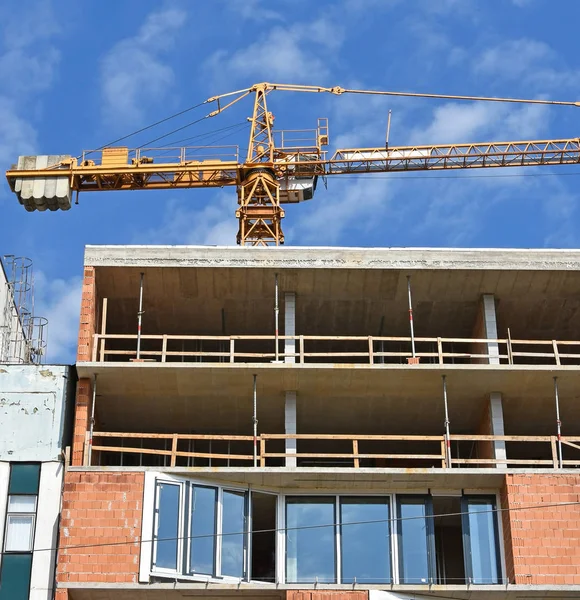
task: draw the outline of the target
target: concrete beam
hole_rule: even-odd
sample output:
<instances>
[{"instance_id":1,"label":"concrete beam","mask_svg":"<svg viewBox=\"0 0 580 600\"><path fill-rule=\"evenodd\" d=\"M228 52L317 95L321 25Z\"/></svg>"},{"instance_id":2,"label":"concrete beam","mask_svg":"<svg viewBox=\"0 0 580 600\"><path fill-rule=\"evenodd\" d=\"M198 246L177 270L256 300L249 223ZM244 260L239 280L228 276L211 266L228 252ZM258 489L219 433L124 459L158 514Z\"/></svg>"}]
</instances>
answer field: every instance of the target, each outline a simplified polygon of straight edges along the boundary
<instances>
[{"instance_id":1,"label":"concrete beam","mask_svg":"<svg viewBox=\"0 0 580 600\"><path fill-rule=\"evenodd\" d=\"M296 391L286 391L285 396L285 434L297 434L297 412ZM297 450L297 439L287 439L285 442L285 453L289 454L291 453L296 454ZM297 461L296 457L286 457L285 462L285 467L297 467Z\"/></svg>"},{"instance_id":2,"label":"concrete beam","mask_svg":"<svg viewBox=\"0 0 580 600\"><path fill-rule=\"evenodd\" d=\"M496 310L495 303L495 298L493 294L483 294L481 298L473 334L474 338L495 340L493 339L498 339ZM473 362L484 364L500 364L499 353L500 355L498 342L490 342L486 344L473 344L473 351L477 353L487 354L489 358L475 358Z\"/></svg>"},{"instance_id":3,"label":"concrete beam","mask_svg":"<svg viewBox=\"0 0 580 600\"><path fill-rule=\"evenodd\" d=\"M284 295L284 335L289 336L295 336L296 334L295 320L296 308L296 294L292 292L286 292ZM294 353L296 352L296 340L291 339L291 340L286 339L284 345L284 350L285 354ZM284 362L287 363L295 363L296 361L294 356L286 356Z\"/></svg>"}]
</instances>

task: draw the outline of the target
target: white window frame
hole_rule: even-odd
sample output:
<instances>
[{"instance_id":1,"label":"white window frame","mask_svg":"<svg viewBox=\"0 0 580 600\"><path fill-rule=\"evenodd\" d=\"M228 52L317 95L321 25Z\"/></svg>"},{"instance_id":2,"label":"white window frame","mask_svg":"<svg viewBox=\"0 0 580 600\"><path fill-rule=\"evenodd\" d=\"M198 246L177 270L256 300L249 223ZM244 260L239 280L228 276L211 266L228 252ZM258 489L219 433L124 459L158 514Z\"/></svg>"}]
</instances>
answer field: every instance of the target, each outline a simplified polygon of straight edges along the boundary
<instances>
[{"instance_id":1,"label":"white window frame","mask_svg":"<svg viewBox=\"0 0 580 600\"><path fill-rule=\"evenodd\" d=\"M38 495L28 494L11 494L7 496L6 514L5 521L3 547L3 553L32 553L34 549L34 543L37 519L36 519L38 507ZM26 549L7 549L8 535L12 517L27 517L31 519L31 526L29 543L29 547ZM20 511L10 511L10 498L20 497L33 498L34 500L34 509L26 512Z\"/></svg>"}]
</instances>

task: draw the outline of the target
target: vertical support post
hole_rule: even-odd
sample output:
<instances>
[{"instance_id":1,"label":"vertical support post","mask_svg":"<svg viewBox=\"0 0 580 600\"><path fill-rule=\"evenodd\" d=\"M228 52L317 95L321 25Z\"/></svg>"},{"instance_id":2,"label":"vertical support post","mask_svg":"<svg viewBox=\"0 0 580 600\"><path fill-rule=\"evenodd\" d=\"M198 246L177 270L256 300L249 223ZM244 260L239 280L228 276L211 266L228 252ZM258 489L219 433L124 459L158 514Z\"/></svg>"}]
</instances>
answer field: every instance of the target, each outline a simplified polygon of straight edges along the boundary
<instances>
[{"instance_id":1,"label":"vertical support post","mask_svg":"<svg viewBox=\"0 0 580 600\"><path fill-rule=\"evenodd\" d=\"M358 445L358 441L357 439L353 439L353 446L354 464L354 468L358 468L360 467L360 463Z\"/></svg>"},{"instance_id":2,"label":"vertical support post","mask_svg":"<svg viewBox=\"0 0 580 600\"><path fill-rule=\"evenodd\" d=\"M284 330L285 340L284 347L285 363L296 363L296 324L295 320L296 306L296 294L293 292L286 292L284 295L284 307L285 311L284 320Z\"/></svg>"},{"instance_id":3,"label":"vertical support post","mask_svg":"<svg viewBox=\"0 0 580 600\"><path fill-rule=\"evenodd\" d=\"M445 414L445 420L444 424L445 428L445 440L446 452L445 450L446 464L447 468L451 468L451 457L450 434L450 425L448 409L447 386L446 375L442 375L443 389L444 408Z\"/></svg>"},{"instance_id":4,"label":"vertical support post","mask_svg":"<svg viewBox=\"0 0 580 600\"><path fill-rule=\"evenodd\" d=\"M556 409L557 425L558 454L558 462L560 470L563 466L562 445L561 438L561 422L560 418L559 397L559 393L558 386L557 377L554 377L554 388Z\"/></svg>"},{"instance_id":5,"label":"vertical support post","mask_svg":"<svg viewBox=\"0 0 580 600\"><path fill-rule=\"evenodd\" d=\"M279 361L279 285L278 272L275 275L275 331L275 362L278 363Z\"/></svg>"},{"instance_id":6,"label":"vertical support post","mask_svg":"<svg viewBox=\"0 0 580 600\"><path fill-rule=\"evenodd\" d=\"M392 110L388 110L388 117L386 133L386 139L385 146L386 150L388 150L389 144L390 132L391 126L391 122Z\"/></svg>"},{"instance_id":7,"label":"vertical support post","mask_svg":"<svg viewBox=\"0 0 580 600\"><path fill-rule=\"evenodd\" d=\"M296 391L285 391L285 435L297 435L297 396ZM285 467L297 467L297 460L296 456L297 452L297 438L286 438L285 441Z\"/></svg>"},{"instance_id":8,"label":"vertical support post","mask_svg":"<svg viewBox=\"0 0 580 600\"><path fill-rule=\"evenodd\" d=\"M407 276L407 286L409 318L411 341L411 347L412 355L411 359L407 359L409 364L417 364L419 361L416 355L415 340L414 331L413 312L412 303L411 284L411 280L410 276Z\"/></svg>"},{"instance_id":9,"label":"vertical support post","mask_svg":"<svg viewBox=\"0 0 580 600\"><path fill-rule=\"evenodd\" d=\"M102 302L101 328L101 335L105 336L106 332L107 312L108 303L108 299L105 297ZM99 361L104 363L105 357L105 348L106 340L103 338L100 339L100 344Z\"/></svg>"},{"instance_id":10,"label":"vertical support post","mask_svg":"<svg viewBox=\"0 0 580 600\"><path fill-rule=\"evenodd\" d=\"M167 356L167 351L168 337L165 333L163 336L162 343L162 351L161 362L165 364Z\"/></svg>"},{"instance_id":11,"label":"vertical support post","mask_svg":"<svg viewBox=\"0 0 580 600\"><path fill-rule=\"evenodd\" d=\"M258 466L257 448L257 429L258 425L257 414L257 376L255 373L253 376L253 441L253 466L256 467Z\"/></svg>"},{"instance_id":12,"label":"vertical support post","mask_svg":"<svg viewBox=\"0 0 580 600\"><path fill-rule=\"evenodd\" d=\"M141 336L142 319L143 311L143 292L144 274L143 271L140 275L140 286L139 299L138 318L137 341L137 346L136 357L138 361L140 358Z\"/></svg>"},{"instance_id":13,"label":"vertical support post","mask_svg":"<svg viewBox=\"0 0 580 600\"><path fill-rule=\"evenodd\" d=\"M171 467L175 467L176 465L177 451L178 439L178 435L174 433L172 440L171 461Z\"/></svg>"},{"instance_id":14,"label":"vertical support post","mask_svg":"<svg viewBox=\"0 0 580 600\"><path fill-rule=\"evenodd\" d=\"M95 373L93 382L91 414L90 418L89 427L88 452L88 464L85 466L91 466L92 455L93 437L95 417L96 394L97 382L97 376Z\"/></svg>"}]
</instances>

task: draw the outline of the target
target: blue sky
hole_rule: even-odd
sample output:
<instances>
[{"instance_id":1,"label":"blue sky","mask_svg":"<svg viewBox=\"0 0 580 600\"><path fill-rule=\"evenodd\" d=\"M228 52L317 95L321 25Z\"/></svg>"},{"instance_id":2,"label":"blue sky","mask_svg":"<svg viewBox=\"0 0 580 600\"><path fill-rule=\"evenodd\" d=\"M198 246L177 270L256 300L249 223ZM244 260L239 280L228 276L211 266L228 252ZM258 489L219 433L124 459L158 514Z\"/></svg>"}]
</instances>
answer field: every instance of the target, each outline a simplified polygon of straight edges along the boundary
<instances>
[{"instance_id":1,"label":"blue sky","mask_svg":"<svg viewBox=\"0 0 580 600\"><path fill-rule=\"evenodd\" d=\"M316 0L125 1L4 0L0 7L0 166L8 169L20 154L79 154L215 95L265 81L390 90L580 100L580 64L576 44L580 7L578 0ZM388 177L330 178L327 190L320 186L312 202L287 208L284 226L287 245L522 247L578 247L580 166L556 168L460 173ZM234 190L81 194L80 205L65 213L26 213L3 181L0 191L0 253L32 257L36 275L36 312L49 317L49 361L73 361L78 322L80 283L84 244L234 244L236 228ZM393 110L391 145L577 137L580 133L580 109L571 108L368 97L273 93L269 100L278 128L313 128L319 115L330 117L331 150L337 147L379 146L383 144L388 109ZM164 142L196 136L235 124L241 127L196 139L204 143L247 145L246 117L252 109L249 101L220 116L184 130ZM129 140L135 147L205 114L206 106Z\"/></svg>"}]
</instances>

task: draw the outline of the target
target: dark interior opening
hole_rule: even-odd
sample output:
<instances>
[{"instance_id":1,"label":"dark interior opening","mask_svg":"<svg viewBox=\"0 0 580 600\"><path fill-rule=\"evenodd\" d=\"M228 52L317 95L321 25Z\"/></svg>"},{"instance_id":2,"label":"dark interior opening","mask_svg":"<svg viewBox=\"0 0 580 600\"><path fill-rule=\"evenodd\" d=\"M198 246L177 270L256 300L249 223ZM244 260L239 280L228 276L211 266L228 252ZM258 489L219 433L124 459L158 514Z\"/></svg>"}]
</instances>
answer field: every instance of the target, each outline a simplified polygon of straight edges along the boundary
<instances>
[{"instance_id":1,"label":"dark interior opening","mask_svg":"<svg viewBox=\"0 0 580 600\"><path fill-rule=\"evenodd\" d=\"M276 503L277 499L275 495L256 492L251 492L252 528L251 540L252 546L251 571L251 579L259 581L274 583L275 579L276 522Z\"/></svg>"},{"instance_id":2,"label":"dark interior opening","mask_svg":"<svg viewBox=\"0 0 580 600\"><path fill-rule=\"evenodd\" d=\"M456 585L465 584L465 566L462 536L461 505L461 497L442 497L434 496L433 501L436 559L436 579L438 584Z\"/></svg>"}]
</instances>

